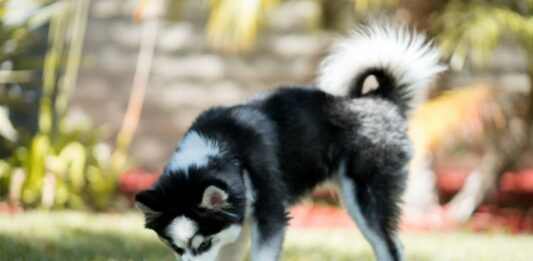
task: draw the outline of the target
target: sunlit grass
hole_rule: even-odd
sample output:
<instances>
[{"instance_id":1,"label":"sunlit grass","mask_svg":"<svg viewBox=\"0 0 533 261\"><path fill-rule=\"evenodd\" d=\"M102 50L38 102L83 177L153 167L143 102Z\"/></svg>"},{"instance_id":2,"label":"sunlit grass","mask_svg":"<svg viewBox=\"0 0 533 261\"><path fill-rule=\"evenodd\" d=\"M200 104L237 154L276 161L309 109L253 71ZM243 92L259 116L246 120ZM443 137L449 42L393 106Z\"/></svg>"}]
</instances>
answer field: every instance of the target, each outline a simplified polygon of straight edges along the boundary
<instances>
[{"instance_id":1,"label":"sunlit grass","mask_svg":"<svg viewBox=\"0 0 533 261\"><path fill-rule=\"evenodd\" d=\"M63 213L27 213L11 216L0 216L0 260L132 260L172 260L166 251L165 247L159 243L151 232L143 229L142 219L138 215L130 214L121 215L109 214L102 215L71 212Z\"/></svg>"},{"instance_id":2,"label":"sunlit grass","mask_svg":"<svg viewBox=\"0 0 533 261\"><path fill-rule=\"evenodd\" d=\"M0 260L173 260L173 256L156 238L152 232L143 229L141 216L133 213L121 214L88 214L77 212L64 212L56 213L30 212L18 215L0 215ZM406 250L406 260L530 260L530 249L533 244L533 235L489 234L475 234L464 232L458 233L403 233L402 237ZM286 245L282 260L300 261L347 260L374 260L370 248L358 232L354 231L298 230L290 229L287 236Z\"/></svg>"},{"instance_id":3,"label":"sunlit grass","mask_svg":"<svg viewBox=\"0 0 533 261\"><path fill-rule=\"evenodd\" d=\"M401 237L405 248L406 260L415 261L429 260L433 261L480 260L531 260L530 249L533 244L533 235L516 235L500 233L492 234L478 234L466 232L440 233L402 233ZM374 260L370 247L358 232L344 231L308 231L302 232L291 230L289 234L285 251L286 260Z\"/></svg>"}]
</instances>

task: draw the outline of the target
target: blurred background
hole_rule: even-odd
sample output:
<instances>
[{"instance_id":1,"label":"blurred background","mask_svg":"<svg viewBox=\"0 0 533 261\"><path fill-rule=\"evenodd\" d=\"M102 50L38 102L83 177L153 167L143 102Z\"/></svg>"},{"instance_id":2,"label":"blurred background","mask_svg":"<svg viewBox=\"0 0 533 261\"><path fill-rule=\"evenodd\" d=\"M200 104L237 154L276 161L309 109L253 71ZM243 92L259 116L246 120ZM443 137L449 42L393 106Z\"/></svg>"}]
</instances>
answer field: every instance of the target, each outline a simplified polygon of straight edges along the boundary
<instances>
[{"instance_id":1,"label":"blurred background","mask_svg":"<svg viewBox=\"0 0 533 261\"><path fill-rule=\"evenodd\" d=\"M0 0L0 256L2 260L123 259L162 259L171 257L149 232L143 231L141 215L131 212L131 199L138 191L148 188L157 178L180 138L198 114L211 106L236 104L257 93L283 85L313 85L321 61L332 42L369 17L385 16L399 23L407 23L432 37L449 69L433 86L427 101L414 112L408 127L416 150L409 168L409 184L405 194L402 227L408 260L528 260L527 245L533 244L533 156L529 142L533 118L533 0L128 0ZM373 260L370 249L339 205L335 188L326 184L293 211L284 260ZM324 232L330 240L326 244L320 241Z\"/></svg>"}]
</instances>

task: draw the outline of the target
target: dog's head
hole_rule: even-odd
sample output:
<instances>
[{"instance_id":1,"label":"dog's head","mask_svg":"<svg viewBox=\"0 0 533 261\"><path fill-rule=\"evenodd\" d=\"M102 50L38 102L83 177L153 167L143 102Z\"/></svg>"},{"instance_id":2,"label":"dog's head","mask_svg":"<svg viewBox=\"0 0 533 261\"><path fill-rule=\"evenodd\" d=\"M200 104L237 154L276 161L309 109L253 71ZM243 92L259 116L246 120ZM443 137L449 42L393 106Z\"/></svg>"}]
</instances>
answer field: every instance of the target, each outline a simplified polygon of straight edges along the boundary
<instances>
[{"instance_id":1,"label":"dog's head","mask_svg":"<svg viewBox=\"0 0 533 261\"><path fill-rule=\"evenodd\" d=\"M156 232L161 240L184 260L215 260L221 247L236 240L240 234L246 206L246 191L241 168L236 161L223 153L216 143L208 140L194 132L186 135L177 151L170 161L161 177L153 188L139 193L135 199L136 207L144 212L146 227Z\"/></svg>"}]
</instances>

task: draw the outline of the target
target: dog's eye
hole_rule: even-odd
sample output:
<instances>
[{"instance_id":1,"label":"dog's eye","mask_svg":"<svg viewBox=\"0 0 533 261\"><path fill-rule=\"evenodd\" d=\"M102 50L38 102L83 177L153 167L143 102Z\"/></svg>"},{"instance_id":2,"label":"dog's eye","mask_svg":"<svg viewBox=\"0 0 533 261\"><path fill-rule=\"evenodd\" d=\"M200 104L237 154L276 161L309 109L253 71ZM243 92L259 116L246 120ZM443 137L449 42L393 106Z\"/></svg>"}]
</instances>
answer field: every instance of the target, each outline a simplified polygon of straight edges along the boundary
<instances>
[{"instance_id":1,"label":"dog's eye","mask_svg":"<svg viewBox=\"0 0 533 261\"><path fill-rule=\"evenodd\" d=\"M183 255L184 251L185 250L181 248L174 245L172 245L173 250L179 255L181 255L179 256Z\"/></svg>"},{"instance_id":2,"label":"dog's eye","mask_svg":"<svg viewBox=\"0 0 533 261\"><path fill-rule=\"evenodd\" d=\"M197 251L199 252L203 252L207 250L211 245L211 239L204 241L198 246Z\"/></svg>"}]
</instances>

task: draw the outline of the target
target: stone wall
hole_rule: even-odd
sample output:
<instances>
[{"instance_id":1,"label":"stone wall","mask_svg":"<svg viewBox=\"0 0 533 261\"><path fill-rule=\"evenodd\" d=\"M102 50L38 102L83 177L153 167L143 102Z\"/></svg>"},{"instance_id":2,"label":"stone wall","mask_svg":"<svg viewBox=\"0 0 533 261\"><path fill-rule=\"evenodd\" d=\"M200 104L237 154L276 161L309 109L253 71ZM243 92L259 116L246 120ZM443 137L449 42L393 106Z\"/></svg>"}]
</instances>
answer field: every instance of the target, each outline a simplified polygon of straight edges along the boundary
<instances>
[{"instance_id":1,"label":"stone wall","mask_svg":"<svg viewBox=\"0 0 533 261\"><path fill-rule=\"evenodd\" d=\"M206 13L204 1L184 1L183 12L179 21L164 21L159 34L155 59L140 125L131 152L140 165L156 170L161 168L184 132L201 111L211 106L235 104L256 92L270 89L280 85L313 83L318 65L332 39L332 34L307 30L312 13L316 11L312 1L290 1L285 3L275 12L260 37L256 48L253 52L243 55L224 55L213 51L207 46L204 31ZM79 85L74 95L73 115L86 115L98 125L107 124L114 135L118 131L126 108L136 62L142 25L132 22L130 16L134 1L114 0L93 0L82 69ZM512 48L503 48L500 55L508 57L495 59L508 61L504 68L491 69L485 78L501 84L527 87L527 79L524 75L524 58ZM452 85L470 82L477 73L465 72L459 76L455 75L451 78Z\"/></svg>"},{"instance_id":2,"label":"stone wall","mask_svg":"<svg viewBox=\"0 0 533 261\"><path fill-rule=\"evenodd\" d=\"M161 168L184 132L199 113L212 106L236 104L256 92L267 90L276 86L291 84L308 84L313 81L319 60L330 38L323 33L307 33L297 27L304 27L305 19L297 20L306 14L298 14L298 10L305 11L305 6L300 3L293 3L279 11L285 13L287 8L294 9L292 21L286 21L270 27L269 32L261 37L258 45L253 52L242 55L225 55L213 51L207 46L204 31L203 19L185 16L178 22L164 21L159 33L155 58L140 125L133 144L132 153L141 165L154 169ZM90 20L88 26L84 63L79 84L74 96L73 109L75 115L86 114L98 124L108 124L112 133L116 133L120 127L121 121L126 108L136 62L141 32L141 25L131 21L131 1L125 4L121 1L102 0L93 1ZM203 5L185 6L202 16L206 14Z\"/></svg>"}]
</instances>

